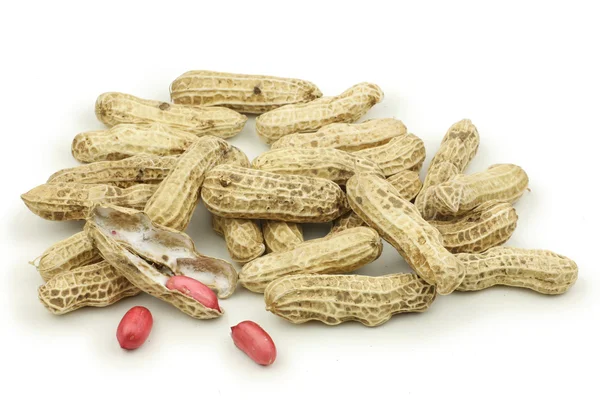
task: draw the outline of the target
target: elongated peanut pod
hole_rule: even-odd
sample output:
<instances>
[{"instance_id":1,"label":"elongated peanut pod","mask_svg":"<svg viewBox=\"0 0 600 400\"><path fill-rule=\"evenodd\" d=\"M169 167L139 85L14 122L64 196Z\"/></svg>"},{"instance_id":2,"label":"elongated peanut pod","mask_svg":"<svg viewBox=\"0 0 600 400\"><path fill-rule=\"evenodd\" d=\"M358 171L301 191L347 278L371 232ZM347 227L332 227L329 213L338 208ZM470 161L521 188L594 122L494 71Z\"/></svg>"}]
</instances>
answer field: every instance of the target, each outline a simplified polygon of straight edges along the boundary
<instances>
[{"instance_id":1,"label":"elongated peanut pod","mask_svg":"<svg viewBox=\"0 0 600 400\"><path fill-rule=\"evenodd\" d=\"M262 223L262 230L267 252L278 252L291 250L300 244L304 241L302 226L300 224L281 221L263 220Z\"/></svg>"},{"instance_id":2,"label":"elongated peanut pod","mask_svg":"<svg viewBox=\"0 0 600 400\"><path fill-rule=\"evenodd\" d=\"M241 284L248 289L255 292L262 293L269 282L286 275L309 273L317 273L330 274L351 272L373 261L379 257L382 251L382 242L376 231L367 227L358 227L321 238L307 241L288 251L273 253L258 258L244 265L239 276Z\"/></svg>"},{"instance_id":3,"label":"elongated peanut pod","mask_svg":"<svg viewBox=\"0 0 600 400\"><path fill-rule=\"evenodd\" d=\"M311 101L322 96L321 92L313 83L298 79L283 78L271 76L239 74L199 70L186 72L173 81L170 87L171 98L174 103L179 104L207 106L223 106L244 113L260 114L285 105Z\"/></svg>"},{"instance_id":4,"label":"elongated peanut pod","mask_svg":"<svg viewBox=\"0 0 600 400\"><path fill-rule=\"evenodd\" d=\"M287 105L268 112L259 116L256 120L256 133L269 144L286 135L298 132L313 132L326 125L337 122L355 122L371 108L383 99L383 92L377 85L369 83L362 83L355 85L336 97L324 97L307 103Z\"/></svg>"},{"instance_id":5,"label":"elongated peanut pod","mask_svg":"<svg viewBox=\"0 0 600 400\"><path fill-rule=\"evenodd\" d=\"M421 277L430 284L436 285L436 289L439 294L449 294L458 287L464 276L464 269L461 263L449 252L443 246L441 234L423 219L413 204L401 198L399 194L389 182L376 176L367 174L358 174L350 178L347 184L348 200L354 212L370 226L378 231L380 235L394 247L417 273Z\"/></svg>"},{"instance_id":6,"label":"elongated peanut pod","mask_svg":"<svg viewBox=\"0 0 600 400\"><path fill-rule=\"evenodd\" d=\"M522 168L511 164L498 164L490 167L485 171L470 175L457 175L445 182L430 188L434 192L430 198L432 207L436 215L447 216L461 215L488 201L508 202L512 203L519 199L528 187L528 176Z\"/></svg>"},{"instance_id":7,"label":"elongated peanut pod","mask_svg":"<svg viewBox=\"0 0 600 400\"><path fill-rule=\"evenodd\" d=\"M135 209L143 209L146 204L157 189L159 185L142 184L123 189L114 186L103 184L90 185L78 183L61 183L51 184L47 183L39 186L22 195L22 200L31 211L42 218L55 221L78 220L85 219L90 209L97 204L112 204Z\"/></svg>"},{"instance_id":8,"label":"elongated peanut pod","mask_svg":"<svg viewBox=\"0 0 600 400\"><path fill-rule=\"evenodd\" d=\"M200 136L205 135L212 135L224 138L229 138L240 132L245 124L247 117L227 108L221 107L194 107L151 100L147 100L123 93L111 92L99 95L95 105L95 110L97 118L106 125L110 127L121 124L159 123Z\"/></svg>"},{"instance_id":9,"label":"elongated peanut pod","mask_svg":"<svg viewBox=\"0 0 600 400\"><path fill-rule=\"evenodd\" d=\"M564 256L545 250L531 250L506 247L492 248L481 254L471 254L463 253L455 255L465 266L466 274L463 281L457 290L462 291L482 290L495 285L502 285L526 288L545 294L561 294L567 291L577 280L578 270L576 263Z\"/></svg>"},{"instance_id":10,"label":"elongated peanut pod","mask_svg":"<svg viewBox=\"0 0 600 400\"><path fill-rule=\"evenodd\" d=\"M348 210L347 202L344 194L338 185L328 180L294 175L284 175L227 165L221 165L208 172L202 186L201 195L205 205L212 214L228 218L255 219L267 219L294 222L329 222Z\"/></svg>"},{"instance_id":11,"label":"elongated peanut pod","mask_svg":"<svg viewBox=\"0 0 600 400\"><path fill-rule=\"evenodd\" d=\"M124 298L139 294L140 290L119 273L105 260L97 263L83 266L56 274L38 289L38 296L43 305L53 314L62 315L86 306L97 307L105 307L113 304Z\"/></svg>"},{"instance_id":12,"label":"elongated peanut pod","mask_svg":"<svg viewBox=\"0 0 600 400\"><path fill-rule=\"evenodd\" d=\"M310 149L298 148L283 148L265 152L252 162L253 168L274 173L286 175L300 175L328 179L340 185L344 185L349 177L358 172L372 173L383 177L383 172L375 161L356 155L358 153L350 153L335 149L323 148Z\"/></svg>"},{"instance_id":13,"label":"elongated peanut pod","mask_svg":"<svg viewBox=\"0 0 600 400\"><path fill-rule=\"evenodd\" d=\"M419 171L425 159L425 149L423 141L412 133L404 136L397 137L385 144L375 147L358 151L353 154L363 157L376 163L381 169L385 176L390 176L402 171L407 170Z\"/></svg>"},{"instance_id":14,"label":"elongated peanut pod","mask_svg":"<svg viewBox=\"0 0 600 400\"><path fill-rule=\"evenodd\" d=\"M329 233L329 235L333 234L350 229L363 226L366 226L366 224L354 211L350 211L333 221L332 228Z\"/></svg>"},{"instance_id":15,"label":"elongated peanut pod","mask_svg":"<svg viewBox=\"0 0 600 400\"><path fill-rule=\"evenodd\" d=\"M352 152L385 144L395 137L403 136L407 134L407 128L401 121L391 118L385 118L383 119L374 119L359 123L354 124L344 123L335 123L324 126L315 132L309 133L300 133L287 135L279 139L272 144L272 149L287 148L334 148L345 151Z\"/></svg>"},{"instance_id":16,"label":"elongated peanut pod","mask_svg":"<svg viewBox=\"0 0 600 400\"><path fill-rule=\"evenodd\" d=\"M442 235L444 247L453 253L479 253L504 243L509 239L516 228L518 218L515 208L509 203L500 203L492 201L483 204L462 216L443 221L433 220L429 221Z\"/></svg>"},{"instance_id":17,"label":"elongated peanut pod","mask_svg":"<svg viewBox=\"0 0 600 400\"><path fill-rule=\"evenodd\" d=\"M229 144L223 140L212 136L206 136L197 139L178 159L176 164L170 173L161 183L155 193L147 202L144 211L152 221L158 224L181 231L185 229L189 223L198 200L200 188L203 182L205 173L214 166L222 162L231 148Z\"/></svg>"},{"instance_id":18,"label":"elongated peanut pod","mask_svg":"<svg viewBox=\"0 0 600 400\"><path fill-rule=\"evenodd\" d=\"M222 163L224 164L228 164L246 168L250 168L250 162L247 156L243 151L238 148L234 146L230 145L231 149L225 156Z\"/></svg>"},{"instance_id":19,"label":"elongated peanut pod","mask_svg":"<svg viewBox=\"0 0 600 400\"><path fill-rule=\"evenodd\" d=\"M54 244L32 263L37 269L44 281L47 281L57 275L89 264L93 264L101 261L102 257L93 244L85 232L80 232L72 236Z\"/></svg>"},{"instance_id":20,"label":"elongated peanut pod","mask_svg":"<svg viewBox=\"0 0 600 400\"><path fill-rule=\"evenodd\" d=\"M425 219L433 219L435 212L430 203L429 198L431 195L431 187L444 182L456 175L462 173L475 155L478 149L480 140L477 129L469 119L463 119L450 127L443 139L440 148L433 158L430 165L421 191L415 200L415 204Z\"/></svg>"},{"instance_id":21,"label":"elongated peanut pod","mask_svg":"<svg viewBox=\"0 0 600 400\"><path fill-rule=\"evenodd\" d=\"M213 228L218 234L222 235L225 239L228 251L233 261L243 263L250 261L262 255L265 251L265 246L261 229L257 222L252 220L236 219L232 219L213 216L212 221Z\"/></svg>"},{"instance_id":22,"label":"elongated peanut pod","mask_svg":"<svg viewBox=\"0 0 600 400\"><path fill-rule=\"evenodd\" d=\"M128 350L133 350L142 346L150 334L153 324L153 319L151 313L146 307L137 306L130 309L121 320L117 329L117 340L122 348Z\"/></svg>"},{"instance_id":23,"label":"elongated peanut pod","mask_svg":"<svg viewBox=\"0 0 600 400\"><path fill-rule=\"evenodd\" d=\"M231 333L234 344L254 361L258 364L266 366L271 364L275 361L277 353L275 345L269 334L257 324L252 321L244 321L235 326L231 327Z\"/></svg>"},{"instance_id":24,"label":"elongated peanut pod","mask_svg":"<svg viewBox=\"0 0 600 400\"><path fill-rule=\"evenodd\" d=\"M267 310L293 323L299 324L312 320L317 320L329 325L335 325L348 321L357 321L369 327L378 326L388 321L394 314L426 311L436 297L435 287L414 274L397 274L375 277L352 275L318 275L310 274L287 276L274 281L266 287L264 295Z\"/></svg>"}]
</instances>

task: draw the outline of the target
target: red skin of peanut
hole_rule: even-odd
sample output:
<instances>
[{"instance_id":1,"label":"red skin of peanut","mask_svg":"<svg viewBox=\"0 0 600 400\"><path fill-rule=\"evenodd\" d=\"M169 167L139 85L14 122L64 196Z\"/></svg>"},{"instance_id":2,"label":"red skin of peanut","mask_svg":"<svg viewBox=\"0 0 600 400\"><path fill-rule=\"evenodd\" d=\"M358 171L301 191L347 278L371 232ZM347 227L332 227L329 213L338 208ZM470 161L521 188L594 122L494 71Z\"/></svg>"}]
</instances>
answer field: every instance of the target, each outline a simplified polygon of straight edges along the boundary
<instances>
[{"instance_id":1,"label":"red skin of peanut","mask_svg":"<svg viewBox=\"0 0 600 400\"><path fill-rule=\"evenodd\" d=\"M136 349L143 345L149 335L153 325L153 316L147 308L140 306L135 306L128 311L123 317L118 326L117 331L117 338L121 348L129 350Z\"/></svg>"},{"instance_id":2,"label":"red skin of peanut","mask_svg":"<svg viewBox=\"0 0 600 400\"><path fill-rule=\"evenodd\" d=\"M185 276L180 275L171 277L166 283L166 287L171 290L177 290L193 298L204 306L221 312L216 294L207 286L195 279Z\"/></svg>"},{"instance_id":3,"label":"red skin of peanut","mask_svg":"<svg viewBox=\"0 0 600 400\"><path fill-rule=\"evenodd\" d=\"M275 361L277 353L275 345L272 339L267 332L262 329L259 325L252 321L244 321L235 326L231 327L231 333L234 344L258 364L266 366L271 364Z\"/></svg>"}]
</instances>

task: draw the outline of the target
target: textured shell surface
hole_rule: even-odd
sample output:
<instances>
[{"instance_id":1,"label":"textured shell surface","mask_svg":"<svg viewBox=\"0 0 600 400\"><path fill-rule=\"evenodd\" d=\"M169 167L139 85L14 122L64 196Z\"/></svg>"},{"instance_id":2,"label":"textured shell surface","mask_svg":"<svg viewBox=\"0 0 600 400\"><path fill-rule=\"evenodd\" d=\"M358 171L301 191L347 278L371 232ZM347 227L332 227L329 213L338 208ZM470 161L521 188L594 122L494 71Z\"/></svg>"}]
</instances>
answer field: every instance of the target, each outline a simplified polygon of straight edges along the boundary
<instances>
[{"instance_id":1,"label":"textured shell surface","mask_svg":"<svg viewBox=\"0 0 600 400\"><path fill-rule=\"evenodd\" d=\"M466 274L463 281L457 290L462 291L470 291L481 290L496 285L501 285L527 288L543 294L561 294L565 292L576 282L578 275L578 268L575 262L566 257L547 250L533 250L508 247L496 247L479 254L460 253L455 256L465 265Z\"/></svg>"},{"instance_id":2,"label":"textured shell surface","mask_svg":"<svg viewBox=\"0 0 600 400\"><path fill-rule=\"evenodd\" d=\"M405 170L397 173L388 177L387 178L388 182L395 188L403 199L410 201L414 199L422 188L422 183L419 177L418 172L409 170Z\"/></svg>"},{"instance_id":3,"label":"textured shell surface","mask_svg":"<svg viewBox=\"0 0 600 400\"><path fill-rule=\"evenodd\" d=\"M283 277L270 283L265 290L264 296L267 310L293 323L302 323L312 320L320 321L328 325L335 325L348 321L357 321L367 326L378 326L388 321L394 314L426 311L435 299L436 295L435 287L414 274L395 274L377 277L353 275L327 275L304 274Z\"/></svg>"},{"instance_id":4,"label":"textured shell surface","mask_svg":"<svg viewBox=\"0 0 600 400\"><path fill-rule=\"evenodd\" d=\"M297 133L284 136L272 144L272 149L295 147L296 148L334 148L345 151L352 152L385 144L395 137L403 136L407 134L407 128L401 121L391 118L385 118L381 119L373 119L360 123L351 124L349 123L335 123L327 125L312 133Z\"/></svg>"},{"instance_id":5,"label":"textured shell surface","mask_svg":"<svg viewBox=\"0 0 600 400\"><path fill-rule=\"evenodd\" d=\"M348 200L354 212L370 226L378 231L380 235L398 251L419 276L429 283L436 285L436 289L439 294L448 294L457 288L464 276L464 269L461 263L447 250L443 246L441 234L423 219L414 205L408 201L401 198L399 194L389 182L379 177L368 174L355 174L347 183Z\"/></svg>"},{"instance_id":6,"label":"textured shell surface","mask_svg":"<svg viewBox=\"0 0 600 400\"><path fill-rule=\"evenodd\" d=\"M212 221L213 229L225 239L227 248L232 260L236 262L243 263L250 261L262 255L266 251L261 228L256 221L244 219L234 219L212 216Z\"/></svg>"},{"instance_id":7,"label":"textured shell surface","mask_svg":"<svg viewBox=\"0 0 600 400\"><path fill-rule=\"evenodd\" d=\"M244 113L260 114L285 105L308 102L321 97L323 93L312 83L304 80L271 76L240 74L200 70L194 70L185 73L173 81L170 88L171 98L175 104L180 104L206 106L223 106Z\"/></svg>"},{"instance_id":8,"label":"textured shell surface","mask_svg":"<svg viewBox=\"0 0 600 400\"><path fill-rule=\"evenodd\" d=\"M256 120L256 133L269 144L286 135L301 132L311 132L329 124L341 122L354 122L363 116L366 112L383 99L383 92L377 85L370 83L360 83L353 86L338 96L332 97L323 97L307 103L295 104L284 106L260 115Z\"/></svg>"},{"instance_id":9,"label":"textured shell surface","mask_svg":"<svg viewBox=\"0 0 600 400\"><path fill-rule=\"evenodd\" d=\"M344 185L348 178L358 172L371 173L382 176L384 175L377 163L365 157L335 149L327 148L317 148L313 149L303 148L284 148L267 151L252 161L252 168L287 175L301 175L328 179L340 185Z\"/></svg>"},{"instance_id":10,"label":"textured shell surface","mask_svg":"<svg viewBox=\"0 0 600 400\"><path fill-rule=\"evenodd\" d=\"M386 176L390 176L402 171L407 170L419 171L423 164L426 155L424 143L421 139L412 134L409 134L394 138L387 143L380 146L370 148L358 151L352 154L358 155L372 161L378 165Z\"/></svg>"},{"instance_id":11,"label":"textured shell surface","mask_svg":"<svg viewBox=\"0 0 600 400\"><path fill-rule=\"evenodd\" d=\"M139 294L140 290L129 282L124 276L119 273L105 260L97 263L83 266L70 270L64 271L54 276L43 285L38 288L38 296L43 305L53 314L62 315L76 310L83 307L105 307L113 304L124 298Z\"/></svg>"},{"instance_id":12,"label":"textured shell surface","mask_svg":"<svg viewBox=\"0 0 600 400\"><path fill-rule=\"evenodd\" d=\"M212 135L224 138L228 138L234 136L242 130L245 124L247 117L233 110L223 107L195 107L139 98L128 94L113 92L109 92L99 95L95 105L95 110L97 118L106 125L110 127L120 124L158 123L198 135Z\"/></svg>"},{"instance_id":13,"label":"textured shell surface","mask_svg":"<svg viewBox=\"0 0 600 400\"><path fill-rule=\"evenodd\" d=\"M333 182L325 179L292 175L284 175L229 165L220 165L207 173L202 188L201 195L205 205L211 213L223 217L249 219L266 219L293 222L329 222L348 210L348 206L345 195L339 186Z\"/></svg>"},{"instance_id":14,"label":"textured shell surface","mask_svg":"<svg viewBox=\"0 0 600 400\"><path fill-rule=\"evenodd\" d=\"M303 230L300 224L282 221L264 220L262 222L262 229L267 253L291 250L304 241Z\"/></svg>"},{"instance_id":15,"label":"textured shell surface","mask_svg":"<svg viewBox=\"0 0 600 400\"><path fill-rule=\"evenodd\" d=\"M313 273L330 274L351 272L375 260L382 254L382 242L376 231L367 227L358 227L350 229L322 238L306 241L289 251L271 253L256 259L244 265L239 277L242 285L252 291L262 293L267 285L272 281L286 275Z\"/></svg>"}]
</instances>

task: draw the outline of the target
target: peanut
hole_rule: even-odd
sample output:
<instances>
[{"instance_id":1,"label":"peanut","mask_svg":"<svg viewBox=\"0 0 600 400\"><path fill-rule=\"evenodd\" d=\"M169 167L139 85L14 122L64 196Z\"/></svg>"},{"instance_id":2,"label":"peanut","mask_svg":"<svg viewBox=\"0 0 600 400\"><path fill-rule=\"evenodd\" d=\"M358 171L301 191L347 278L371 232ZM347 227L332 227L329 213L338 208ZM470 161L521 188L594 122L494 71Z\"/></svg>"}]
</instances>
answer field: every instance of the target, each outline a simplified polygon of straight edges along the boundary
<instances>
[{"instance_id":1,"label":"peanut","mask_svg":"<svg viewBox=\"0 0 600 400\"><path fill-rule=\"evenodd\" d=\"M139 348L145 342L149 335L153 324L153 319L151 313L146 307L137 306L130 309L123 317L117 329L117 339L120 345L124 349L131 350Z\"/></svg>"},{"instance_id":2,"label":"peanut","mask_svg":"<svg viewBox=\"0 0 600 400\"><path fill-rule=\"evenodd\" d=\"M357 227L365 226L365 223L355 212L351 211L333 221L332 228L329 233L331 235L343 231Z\"/></svg>"},{"instance_id":3,"label":"peanut","mask_svg":"<svg viewBox=\"0 0 600 400\"><path fill-rule=\"evenodd\" d=\"M96 263L102 260L99 253L95 248L92 242L84 232L80 232L53 245L45 251L42 255L32 262L37 269L44 281L47 281L59 274L90 264Z\"/></svg>"},{"instance_id":4,"label":"peanut","mask_svg":"<svg viewBox=\"0 0 600 400\"><path fill-rule=\"evenodd\" d=\"M373 261L379 257L382 251L382 243L378 234L373 229L366 227L357 227L318 239L310 240L303 243L288 251L273 253L260 257L244 265L239 276L240 283L248 289L255 292L262 293L269 282L286 275L305 273L318 273L327 274L351 272Z\"/></svg>"},{"instance_id":5,"label":"peanut","mask_svg":"<svg viewBox=\"0 0 600 400\"><path fill-rule=\"evenodd\" d=\"M496 285L502 285L526 288L545 294L561 294L567 291L577 280L578 268L574 261L550 251L540 250L530 250L507 247L492 248L481 254L473 254L463 253L455 255L465 266L466 274L463 281L457 290L462 291L470 291L481 290Z\"/></svg>"},{"instance_id":6,"label":"peanut","mask_svg":"<svg viewBox=\"0 0 600 400\"><path fill-rule=\"evenodd\" d=\"M197 139L178 160L171 172L161 183L155 193L147 202L144 211L152 221L161 225L182 231L187 227L197 203L201 186L206 172L215 165L222 162L231 149L228 143L221 139L211 136L205 136Z\"/></svg>"},{"instance_id":7,"label":"peanut","mask_svg":"<svg viewBox=\"0 0 600 400\"><path fill-rule=\"evenodd\" d=\"M266 287L264 295L267 310L293 323L299 324L312 320L317 320L329 325L335 325L348 321L357 321L369 327L378 326L388 321L394 314L410 312L422 312L427 310L436 296L435 288L414 274L395 274L378 277L351 275L325 275L303 274L283 277L272 282Z\"/></svg>"},{"instance_id":8,"label":"peanut","mask_svg":"<svg viewBox=\"0 0 600 400\"><path fill-rule=\"evenodd\" d=\"M431 194L431 187L444 182L456 175L462 173L475 155L478 149L480 141L478 131L469 119L464 119L451 126L442 141L440 148L433 158L430 165L421 191L415 200L415 204L425 219L433 219L435 212L429 203L428 199Z\"/></svg>"},{"instance_id":9,"label":"peanut","mask_svg":"<svg viewBox=\"0 0 600 400\"><path fill-rule=\"evenodd\" d=\"M393 246L416 272L421 277L427 282L436 286L437 292L442 295L451 293L460 283L464 275L464 268L451 253L443 247L441 234L423 219L413 204L401 198L399 192L387 181L377 176L366 174L357 174L348 180L347 187L348 200L354 212L370 226L377 230L381 236Z\"/></svg>"},{"instance_id":10,"label":"peanut","mask_svg":"<svg viewBox=\"0 0 600 400\"><path fill-rule=\"evenodd\" d=\"M280 221L264 220L262 223L262 230L267 252L278 252L291 250L300 244L304 241L302 226L295 223Z\"/></svg>"},{"instance_id":11,"label":"peanut","mask_svg":"<svg viewBox=\"0 0 600 400\"><path fill-rule=\"evenodd\" d=\"M335 149L325 148L306 149L302 148L282 148L263 153L252 162L252 168L285 175L300 175L328 179L340 185L344 185L349 177L358 172L372 173L383 176L383 172L375 162L365 157Z\"/></svg>"},{"instance_id":12,"label":"peanut","mask_svg":"<svg viewBox=\"0 0 600 400\"><path fill-rule=\"evenodd\" d=\"M300 133L287 135L279 139L272 144L271 148L274 149L294 147L299 148L334 148L345 151L352 152L382 145L387 143L395 137L403 136L407 134L407 128L401 121L391 118L385 118L383 119L374 119L355 124L341 123L335 123L324 126L317 131L312 133Z\"/></svg>"},{"instance_id":13,"label":"peanut","mask_svg":"<svg viewBox=\"0 0 600 400\"><path fill-rule=\"evenodd\" d=\"M214 230L225 238L228 251L233 261L243 263L250 261L262 255L265 251L265 246L261 229L255 221L251 220L222 218L217 216L212 216L212 225Z\"/></svg>"},{"instance_id":14,"label":"peanut","mask_svg":"<svg viewBox=\"0 0 600 400\"><path fill-rule=\"evenodd\" d=\"M327 222L333 220L349 209L344 193L337 184L324 179L291 175L284 175L227 165L221 165L208 172L204 181L201 195L205 205L212 214L228 218L257 219L268 219L292 222Z\"/></svg>"},{"instance_id":15,"label":"peanut","mask_svg":"<svg viewBox=\"0 0 600 400\"><path fill-rule=\"evenodd\" d=\"M302 80L259 75L252 75L205 71L188 71L173 81L170 88L171 98L175 104L179 104L207 106L223 106L244 113L260 114L285 105L311 101L322 96L321 92L313 83Z\"/></svg>"},{"instance_id":16,"label":"peanut","mask_svg":"<svg viewBox=\"0 0 600 400\"><path fill-rule=\"evenodd\" d=\"M502 203L490 201L477 207L463 216L444 221L430 220L430 224L440 232L443 238L444 247L453 253L479 253L504 243L509 239L516 228L518 218L515 208L509 203Z\"/></svg>"},{"instance_id":17,"label":"peanut","mask_svg":"<svg viewBox=\"0 0 600 400\"><path fill-rule=\"evenodd\" d=\"M237 166L246 168L250 168L250 164L249 160L247 156L243 151L238 148L234 146L230 145L231 149L224 157L223 164L229 164Z\"/></svg>"},{"instance_id":18,"label":"peanut","mask_svg":"<svg viewBox=\"0 0 600 400\"><path fill-rule=\"evenodd\" d=\"M336 97L324 97L307 103L287 105L260 115L256 120L256 133L269 144L286 135L299 132L313 132L326 125L337 122L355 122L371 108L383 99L383 93L378 86L370 83L362 83L355 85Z\"/></svg>"},{"instance_id":19,"label":"peanut","mask_svg":"<svg viewBox=\"0 0 600 400\"><path fill-rule=\"evenodd\" d=\"M206 307L221 312L216 295L210 288L199 281L189 277L180 275L178 276L173 276L169 278L165 285L170 290L177 290L191 297Z\"/></svg>"},{"instance_id":20,"label":"peanut","mask_svg":"<svg viewBox=\"0 0 600 400\"><path fill-rule=\"evenodd\" d=\"M266 366L271 364L275 361L277 353L275 345L269 334L257 324L252 321L244 321L235 326L231 327L231 333L234 344L254 361L258 364Z\"/></svg>"},{"instance_id":21,"label":"peanut","mask_svg":"<svg viewBox=\"0 0 600 400\"><path fill-rule=\"evenodd\" d=\"M434 215L449 216L461 215L488 201L508 202L512 203L519 199L528 187L528 176L522 168L511 164L498 164L490 167L485 171L470 175L457 175L445 182L430 188L432 193L428 199L434 211Z\"/></svg>"},{"instance_id":22,"label":"peanut","mask_svg":"<svg viewBox=\"0 0 600 400\"><path fill-rule=\"evenodd\" d=\"M419 171L425 159L425 149L423 141L412 133L406 135L394 138L387 143L379 146L357 151L353 154L363 157L376 163L381 169L385 176L390 176L402 171L407 170Z\"/></svg>"},{"instance_id":23,"label":"peanut","mask_svg":"<svg viewBox=\"0 0 600 400\"><path fill-rule=\"evenodd\" d=\"M207 319L219 317L223 313L206 306L192 297L177 290L169 290L165 285L171 277L182 275L195 279L216 290L221 298L230 297L235 289L237 281L237 274L233 266L226 261L202 255L197 252L191 238L185 234L172 229L156 225L143 213L135 210L109 206L96 206L91 212L84 230L92 239L105 260L140 290L169 303L194 318Z\"/></svg>"},{"instance_id":24,"label":"peanut","mask_svg":"<svg viewBox=\"0 0 600 400\"><path fill-rule=\"evenodd\" d=\"M99 95L95 105L95 110L97 118L106 125L110 127L120 124L158 123L198 135L212 135L224 138L228 138L234 136L242 130L248 117L227 108L221 107L194 107L151 100L147 100L123 93L110 92Z\"/></svg>"},{"instance_id":25,"label":"peanut","mask_svg":"<svg viewBox=\"0 0 600 400\"><path fill-rule=\"evenodd\" d=\"M96 204L113 204L136 209L142 209L157 189L158 185L142 184L123 189L113 186L104 184L90 185L78 183L62 183L50 184L46 183L36 187L20 197L31 211L42 218L55 221L76 220L85 219L90 209Z\"/></svg>"},{"instance_id":26,"label":"peanut","mask_svg":"<svg viewBox=\"0 0 600 400\"><path fill-rule=\"evenodd\" d=\"M101 261L97 263L83 266L56 274L38 289L38 296L43 305L53 314L62 315L86 306L97 307L105 307L113 304L124 298L137 295L141 292L119 273L107 261Z\"/></svg>"}]
</instances>

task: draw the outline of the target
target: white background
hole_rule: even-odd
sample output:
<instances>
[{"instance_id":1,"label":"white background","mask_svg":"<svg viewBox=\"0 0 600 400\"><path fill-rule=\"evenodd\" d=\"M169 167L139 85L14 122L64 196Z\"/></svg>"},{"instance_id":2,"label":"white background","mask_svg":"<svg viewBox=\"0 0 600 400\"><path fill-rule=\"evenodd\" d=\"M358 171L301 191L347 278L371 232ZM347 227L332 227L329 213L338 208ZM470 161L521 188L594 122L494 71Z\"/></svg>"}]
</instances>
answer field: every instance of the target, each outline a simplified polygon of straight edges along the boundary
<instances>
[{"instance_id":1,"label":"white background","mask_svg":"<svg viewBox=\"0 0 600 400\"><path fill-rule=\"evenodd\" d=\"M594 2L435 2L369 2L296 2L175 2L37 2L17 1L4 3L0 12L2 149L2 247L0 324L3 398L156 398L306 398L361 396L365 398L512 398L595 397L599 332L598 198L600 93L598 51L600 32ZM37 287L43 282L29 262L53 243L81 230L82 222L49 222L34 216L22 203L18 196L42 182L56 170L77 165L70 153L71 140L78 132L103 128L94 115L94 101L101 92L118 91L167 101L170 81L191 68L303 78L315 82L326 95L336 95L357 82L368 81L381 85L386 98L365 117L398 117L427 144L427 165L449 125L463 118L471 118L481 134L480 150L467 172L479 171L494 163L517 163L529 173L531 190L517 204L520 223L509 245L552 250L575 259L580 269L579 280L567 294L551 298L526 290L503 288L439 297L426 314L396 316L379 328L367 328L355 322L332 327L317 323L294 326L265 311L262 297L240 288L231 299L221 302L227 313L216 321L198 321L145 294L107 308L81 310L62 317L50 315L37 300ZM278 360L269 368L258 367L233 346L228 327L246 319L254 320L270 332L279 349ZM121 351L115 338L116 326L126 310L135 305L149 307L156 323L147 344L135 352ZM188 231L204 254L227 258L224 242L211 231L207 211L200 205ZM381 258L358 272L376 275L410 270L397 253L387 245ZM252 158L268 148L257 140L252 117L241 134L232 140ZM326 234L326 226L307 230L308 238Z\"/></svg>"}]
</instances>

